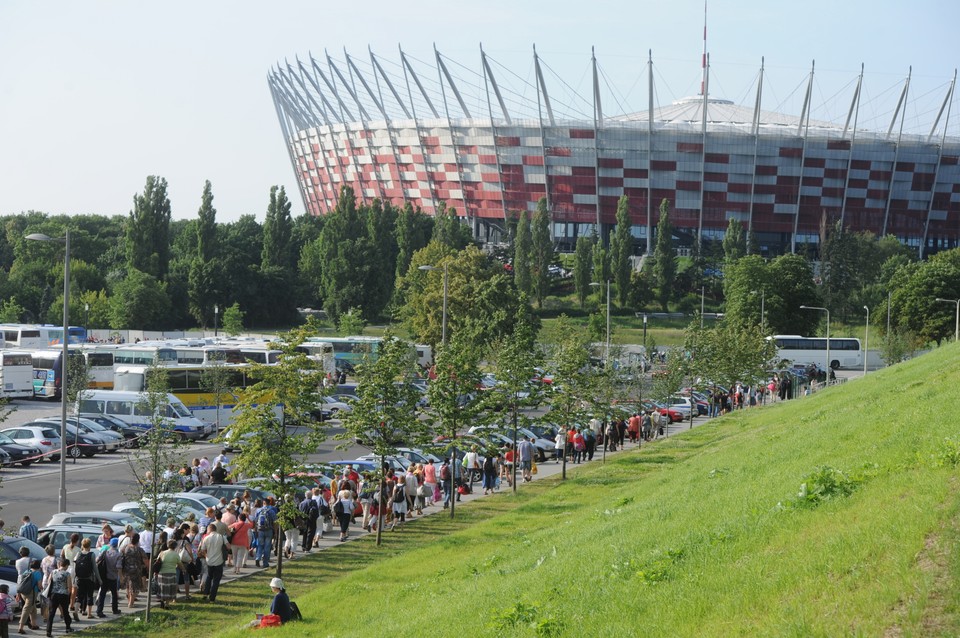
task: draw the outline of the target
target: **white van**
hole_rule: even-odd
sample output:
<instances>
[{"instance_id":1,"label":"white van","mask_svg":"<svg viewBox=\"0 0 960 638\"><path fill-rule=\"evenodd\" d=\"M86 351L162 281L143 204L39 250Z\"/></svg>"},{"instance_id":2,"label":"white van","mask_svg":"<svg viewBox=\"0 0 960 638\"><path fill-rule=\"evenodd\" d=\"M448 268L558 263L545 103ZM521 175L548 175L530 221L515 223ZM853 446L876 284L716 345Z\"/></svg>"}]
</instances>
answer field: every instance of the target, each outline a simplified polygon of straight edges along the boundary
<instances>
[{"instance_id":1,"label":"white van","mask_svg":"<svg viewBox=\"0 0 960 638\"><path fill-rule=\"evenodd\" d=\"M78 399L78 414L104 414L116 417L132 426L147 430L151 428L153 417L146 408L148 393L105 390L85 390ZM197 440L209 435L213 432L213 425L197 419L175 395L167 393L166 397L167 405L163 416L171 421L176 432L184 439Z\"/></svg>"}]
</instances>

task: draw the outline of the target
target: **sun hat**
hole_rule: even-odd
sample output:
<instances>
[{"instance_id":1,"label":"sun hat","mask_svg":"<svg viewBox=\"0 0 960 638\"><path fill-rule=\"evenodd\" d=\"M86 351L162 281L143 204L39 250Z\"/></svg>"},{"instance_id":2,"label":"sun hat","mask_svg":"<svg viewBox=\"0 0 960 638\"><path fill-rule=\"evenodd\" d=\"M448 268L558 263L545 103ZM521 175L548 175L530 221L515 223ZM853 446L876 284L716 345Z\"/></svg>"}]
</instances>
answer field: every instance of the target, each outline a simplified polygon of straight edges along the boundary
<instances>
[{"instance_id":1,"label":"sun hat","mask_svg":"<svg viewBox=\"0 0 960 638\"><path fill-rule=\"evenodd\" d=\"M274 577L270 582L270 588L284 589L284 585L283 581L279 578Z\"/></svg>"}]
</instances>

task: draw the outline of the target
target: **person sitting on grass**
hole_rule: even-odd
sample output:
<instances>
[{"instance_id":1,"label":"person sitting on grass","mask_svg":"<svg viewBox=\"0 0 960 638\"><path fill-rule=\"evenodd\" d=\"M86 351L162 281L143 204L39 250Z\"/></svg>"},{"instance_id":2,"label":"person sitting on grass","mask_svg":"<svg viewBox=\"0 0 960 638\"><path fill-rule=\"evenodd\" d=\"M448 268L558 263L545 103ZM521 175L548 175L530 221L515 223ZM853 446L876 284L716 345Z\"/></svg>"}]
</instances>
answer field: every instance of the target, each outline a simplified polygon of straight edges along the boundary
<instances>
[{"instance_id":1,"label":"person sitting on grass","mask_svg":"<svg viewBox=\"0 0 960 638\"><path fill-rule=\"evenodd\" d=\"M248 628L268 627L289 622L293 616L291 603L288 595L286 592L282 579L276 577L271 579L270 583L270 587L274 594L270 608L270 612L266 615L258 614L256 619L250 622Z\"/></svg>"}]
</instances>

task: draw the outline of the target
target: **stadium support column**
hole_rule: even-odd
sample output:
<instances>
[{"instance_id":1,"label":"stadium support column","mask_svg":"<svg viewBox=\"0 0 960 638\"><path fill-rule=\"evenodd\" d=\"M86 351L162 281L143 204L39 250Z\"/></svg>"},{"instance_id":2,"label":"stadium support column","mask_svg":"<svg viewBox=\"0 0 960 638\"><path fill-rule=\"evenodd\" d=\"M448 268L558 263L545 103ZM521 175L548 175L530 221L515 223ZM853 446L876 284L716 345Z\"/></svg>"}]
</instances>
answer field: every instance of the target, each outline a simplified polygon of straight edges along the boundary
<instances>
[{"instance_id":1,"label":"stadium support column","mask_svg":"<svg viewBox=\"0 0 960 638\"><path fill-rule=\"evenodd\" d=\"M892 162L882 230L881 237L887 234L888 223L895 178L906 110L904 104L908 94L912 73L912 67L909 67L907 77L890 125L887 132L886 139L889 140L892 129L897 119L901 112L901 107L904 107L902 116L900 120L900 126L897 141L895 145L893 162Z\"/></svg>"},{"instance_id":2,"label":"stadium support column","mask_svg":"<svg viewBox=\"0 0 960 638\"><path fill-rule=\"evenodd\" d=\"M945 107L946 109L946 116L943 129L942 137L939 145L929 203L924 228L923 238L921 243L919 256L921 260L924 258L928 236L929 226L933 209L937 183L939 175L943 152L946 139L946 133L948 128L951 108L951 100L953 93L956 80L956 69L949 89L928 137L928 143L935 131Z\"/></svg>"},{"instance_id":3,"label":"stadium support column","mask_svg":"<svg viewBox=\"0 0 960 638\"><path fill-rule=\"evenodd\" d=\"M418 140L418 146L421 152L421 156L426 160L426 156L422 138L422 134L410 83L410 77L412 76L435 119L440 117L424 88L418 76L413 69L402 50L398 44L406 84ZM426 174L429 192L435 216L438 209L437 199L432 178L428 170ZM416 178L415 171L413 176ZM419 180L417 182L419 186Z\"/></svg>"},{"instance_id":4,"label":"stadium support column","mask_svg":"<svg viewBox=\"0 0 960 638\"><path fill-rule=\"evenodd\" d=\"M277 93L272 76L268 73L268 85L278 118L279 124L282 131L290 160L296 172L298 177L297 181L305 211L312 212L308 202L307 191L303 184L302 172L299 168L299 163L293 151L291 142L292 136L288 126L287 119L280 105ZM299 131L296 131L296 135L297 143L300 148L301 156L303 153L303 149L299 142Z\"/></svg>"},{"instance_id":5,"label":"stadium support column","mask_svg":"<svg viewBox=\"0 0 960 638\"><path fill-rule=\"evenodd\" d=\"M441 69L442 62L438 51L434 44L434 50L441 91L447 123L448 132L449 132L455 160L458 176L458 183L461 193L461 199L464 215L470 226L475 239L478 235L478 229L475 222L470 222L470 213L465 194L462 163L460 157L460 150L457 143L451 116Z\"/></svg>"},{"instance_id":6,"label":"stadium support column","mask_svg":"<svg viewBox=\"0 0 960 638\"><path fill-rule=\"evenodd\" d=\"M604 236L602 228L601 215L601 204L599 182L599 175L600 131L602 128L602 109L599 86L599 81L594 47L591 47L591 57L593 80L593 90L594 106L593 110L594 122L595 182L596 214L596 227L601 246L604 246Z\"/></svg>"},{"instance_id":7,"label":"stadium support column","mask_svg":"<svg viewBox=\"0 0 960 638\"><path fill-rule=\"evenodd\" d=\"M511 126L511 120L505 106L501 95L481 44L480 49L490 124L494 144L495 158L500 185L501 201L504 223L504 232L506 236L509 227L506 203L506 189L503 178L503 173L496 126L492 110L492 105L490 97L490 86L493 85L494 91L499 102L506 124Z\"/></svg>"},{"instance_id":8,"label":"stadium support column","mask_svg":"<svg viewBox=\"0 0 960 638\"><path fill-rule=\"evenodd\" d=\"M406 190L402 188L401 173L396 132L391 119L386 110L386 103L384 99L380 83L380 77L382 76L397 103L406 117L410 119L410 114L395 88L382 68L369 45L368 51L373 69L375 82L380 99L381 111L384 117L394 162L394 169L396 173L396 182L400 187L401 196L405 204L409 201L407 195Z\"/></svg>"},{"instance_id":9,"label":"stadium support column","mask_svg":"<svg viewBox=\"0 0 960 638\"><path fill-rule=\"evenodd\" d=\"M802 189L807 136L809 128L810 106L811 101L815 67L815 62L813 60L809 77L807 89L799 123L798 124L797 134L801 139L800 175L798 181L795 213L793 231L791 241L791 253L796 253L796 243L800 214L800 205Z\"/></svg>"},{"instance_id":10,"label":"stadium support column","mask_svg":"<svg viewBox=\"0 0 960 638\"><path fill-rule=\"evenodd\" d=\"M349 86L344 83L348 91L361 111L368 156L374 171L381 202L387 203L381 172L381 167L372 141L373 137L369 123L370 117L362 107L356 85L356 78L360 79L361 84L366 90L374 104L384 117L387 118L381 106L358 68L351 59L345 47L344 54L351 82ZM334 66L338 76L343 83L345 81L338 67Z\"/></svg>"},{"instance_id":11,"label":"stadium support column","mask_svg":"<svg viewBox=\"0 0 960 638\"><path fill-rule=\"evenodd\" d=\"M701 243L702 248L703 219L705 206L705 187L704 183L705 177L706 152L707 136L709 81L709 72L710 66L709 57L709 53L706 53L705 61L702 110L701 149L700 195L700 208L698 220L698 228L696 241Z\"/></svg>"},{"instance_id":12,"label":"stadium support column","mask_svg":"<svg viewBox=\"0 0 960 638\"><path fill-rule=\"evenodd\" d=\"M309 74L303 64L298 59L298 65L300 72L300 77L294 76L301 88L303 94L318 111L329 133L341 185L346 182L344 169L336 143L336 138L333 123L328 113L337 118L336 112L317 83L316 78ZM324 165L329 177L329 185L333 206L335 208L339 200L339 191L334 184L333 173L327 158L327 153L323 143L323 137L318 130L318 141L324 161ZM309 82L323 104L318 103L306 88L304 78Z\"/></svg>"},{"instance_id":13,"label":"stadium support column","mask_svg":"<svg viewBox=\"0 0 960 638\"><path fill-rule=\"evenodd\" d=\"M746 253L750 255L751 245L750 237L753 231L753 218L756 180L759 144L759 129L761 121L761 113L764 67L764 59L762 56L761 61L761 66L758 79L758 85L752 124L752 128L751 132L754 138L753 170L751 177L751 187L748 218L748 235L746 245Z\"/></svg>"},{"instance_id":14,"label":"stadium support column","mask_svg":"<svg viewBox=\"0 0 960 638\"><path fill-rule=\"evenodd\" d=\"M845 220L847 193L849 186L850 173L852 169L852 161L857 130L859 107L859 99L861 90L864 68L862 63L860 73L854 95L841 138L842 139L846 137L846 133L852 115L853 121L853 127L850 142L841 206L841 227L843 227Z\"/></svg>"},{"instance_id":15,"label":"stadium support column","mask_svg":"<svg viewBox=\"0 0 960 638\"><path fill-rule=\"evenodd\" d=\"M340 172L340 183L341 187L347 184L347 167L344 163L344 158L337 143L336 123L339 122L343 127L345 138L348 131L346 118L353 119L349 111L335 93L331 83L320 68L315 58L311 55L310 59L314 77L307 76L308 80L314 88L328 109L328 113L338 120L334 122L328 118L331 142ZM326 95L321 89L316 79L317 75L321 79L338 101L340 108L340 113L329 101ZM362 187L359 193L354 194L363 198Z\"/></svg>"},{"instance_id":16,"label":"stadium support column","mask_svg":"<svg viewBox=\"0 0 960 638\"><path fill-rule=\"evenodd\" d=\"M549 170L546 157L546 137L542 109L546 108L551 128L555 125L555 121L538 56L534 44L533 48L536 77L537 81L538 115L541 143L541 157L544 173L544 190L548 213L552 219L552 201L549 180ZM554 226L551 222L550 227L551 240L555 239L554 234Z\"/></svg>"},{"instance_id":17,"label":"stadium support column","mask_svg":"<svg viewBox=\"0 0 960 638\"><path fill-rule=\"evenodd\" d=\"M320 75L333 94L341 110L341 117L344 122L344 132L347 143L344 150L348 152L349 161L354 171L357 188L356 194L364 205L368 204L365 190L362 169L357 157L350 133L350 123L355 120L343 99L342 99L336 86L334 73L340 74L329 55L324 51L325 56L332 79L328 80L325 75ZM362 121L364 117L362 112L357 115Z\"/></svg>"},{"instance_id":18,"label":"stadium support column","mask_svg":"<svg viewBox=\"0 0 960 638\"><path fill-rule=\"evenodd\" d=\"M653 126L654 114L654 93L652 58L652 49L648 49L648 154L647 177L648 186L647 191L646 247L646 256L652 255L652 223L653 171L652 165L653 157L653 140L654 130Z\"/></svg>"}]
</instances>

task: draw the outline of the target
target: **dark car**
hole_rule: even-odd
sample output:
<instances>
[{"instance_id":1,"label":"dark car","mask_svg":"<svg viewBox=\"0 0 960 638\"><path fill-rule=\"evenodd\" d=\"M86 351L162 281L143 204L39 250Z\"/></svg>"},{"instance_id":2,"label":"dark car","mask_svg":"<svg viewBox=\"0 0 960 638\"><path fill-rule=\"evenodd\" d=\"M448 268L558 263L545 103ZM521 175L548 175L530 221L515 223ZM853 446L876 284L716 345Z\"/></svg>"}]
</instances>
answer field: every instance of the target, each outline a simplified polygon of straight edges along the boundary
<instances>
[{"instance_id":1,"label":"dark car","mask_svg":"<svg viewBox=\"0 0 960 638\"><path fill-rule=\"evenodd\" d=\"M44 549L38 544L25 538L17 536L4 536L0 542L0 580L16 583L18 580L18 575L15 568L15 561L20 558L20 551L21 547L28 547L30 559L40 561L47 556Z\"/></svg>"},{"instance_id":2,"label":"dark car","mask_svg":"<svg viewBox=\"0 0 960 638\"><path fill-rule=\"evenodd\" d=\"M85 413L78 416L92 421L124 437L124 447L131 448L139 447L139 443L140 439L143 434L143 429L131 426L122 420L114 416L105 414L89 414Z\"/></svg>"},{"instance_id":3,"label":"dark car","mask_svg":"<svg viewBox=\"0 0 960 638\"><path fill-rule=\"evenodd\" d=\"M4 450L9 457L1 460L6 465L20 464L25 467L43 459L44 453L39 447L28 445L24 445L17 443L6 434L0 432L0 449Z\"/></svg>"},{"instance_id":4,"label":"dark car","mask_svg":"<svg viewBox=\"0 0 960 638\"><path fill-rule=\"evenodd\" d=\"M82 456L89 458L93 457L96 453L105 453L106 447L102 439L80 431L72 424L68 423L66 425L67 437L68 455L73 458L78 458ZM51 420L38 419L34 423L43 423L60 428L60 422Z\"/></svg>"}]
</instances>

